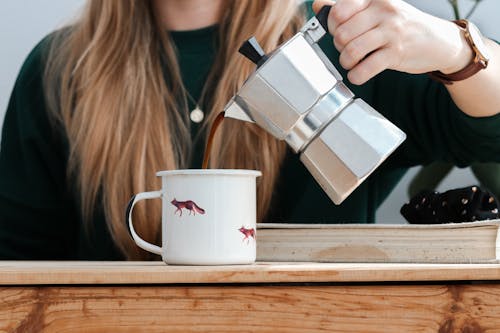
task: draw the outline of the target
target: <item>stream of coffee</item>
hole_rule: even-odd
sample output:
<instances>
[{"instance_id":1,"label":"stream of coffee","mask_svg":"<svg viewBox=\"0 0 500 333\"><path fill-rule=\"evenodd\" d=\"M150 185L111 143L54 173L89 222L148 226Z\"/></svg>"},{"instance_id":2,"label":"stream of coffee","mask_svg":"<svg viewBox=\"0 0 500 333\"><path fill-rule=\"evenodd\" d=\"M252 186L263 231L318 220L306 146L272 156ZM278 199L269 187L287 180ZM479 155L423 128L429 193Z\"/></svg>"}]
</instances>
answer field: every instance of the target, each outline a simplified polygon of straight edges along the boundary
<instances>
[{"instance_id":1,"label":"stream of coffee","mask_svg":"<svg viewBox=\"0 0 500 333\"><path fill-rule=\"evenodd\" d=\"M220 113L219 113L215 119L214 122L211 127L209 134L207 143L205 149L202 166L202 169L207 169L213 142L215 134L218 128L222 122L224 118L225 113L224 111Z\"/></svg>"}]
</instances>

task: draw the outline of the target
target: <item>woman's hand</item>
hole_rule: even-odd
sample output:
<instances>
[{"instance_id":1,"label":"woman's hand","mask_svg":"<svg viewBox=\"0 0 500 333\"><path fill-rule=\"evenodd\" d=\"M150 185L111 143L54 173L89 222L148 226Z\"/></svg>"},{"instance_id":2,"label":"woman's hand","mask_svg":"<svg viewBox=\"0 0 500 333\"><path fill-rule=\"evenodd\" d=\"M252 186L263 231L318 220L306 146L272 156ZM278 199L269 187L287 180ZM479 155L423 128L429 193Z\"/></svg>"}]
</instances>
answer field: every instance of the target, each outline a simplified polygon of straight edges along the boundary
<instances>
[{"instance_id":1,"label":"woman's hand","mask_svg":"<svg viewBox=\"0 0 500 333\"><path fill-rule=\"evenodd\" d=\"M340 54L340 65L349 71L348 76L349 81L355 84L362 84L386 69L391 69L416 74L439 70L445 73L453 73L463 68L471 61L473 54L457 25L449 21L444 20L425 13L400 0L339 0L335 2L327 0L317 0L313 2L313 7L316 12L324 5L333 5L328 22L329 31L334 37L334 43Z\"/></svg>"}]
</instances>

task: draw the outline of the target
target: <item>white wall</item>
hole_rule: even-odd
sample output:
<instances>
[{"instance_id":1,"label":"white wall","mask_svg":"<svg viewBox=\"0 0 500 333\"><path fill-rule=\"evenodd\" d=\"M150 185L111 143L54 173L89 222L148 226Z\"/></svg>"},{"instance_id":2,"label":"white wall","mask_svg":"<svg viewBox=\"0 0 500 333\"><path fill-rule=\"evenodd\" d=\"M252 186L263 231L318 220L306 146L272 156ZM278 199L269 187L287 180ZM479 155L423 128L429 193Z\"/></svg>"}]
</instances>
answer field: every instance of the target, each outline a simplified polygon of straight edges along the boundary
<instances>
[{"instance_id":1,"label":"white wall","mask_svg":"<svg viewBox=\"0 0 500 333\"><path fill-rule=\"evenodd\" d=\"M484 34L497 40L500 40L500 27L498 23L498 17L500 13L500 0L483 0L481 2L470 19L472 21L479 27ZM448 19L454 19L453 11L447 0L405 0L409 3L422 10L437 16ZM475 2L471 0L459 0L460 13L464 17Z\"/></svg>"},{"instance_id":2,"label":"white wall","mask_svg":"<svg viewBox=\"0 0 500 333\"><path fill-rule=\"evenodd\" d=\"M0 124L2 124L4 115L15 79L23 62L30 51L46 34L70 21L77 11L83 4L85 0L0 0L0 7L0 116Z\"/></svg>"},{"instance_id":3,"label":"white wall","mask_svg":"<svg viewBox=\"0 0 500 333\"><path fill-rule=\"evenodd\" d=\"M2 122L10 94L16 77L22 63L29 51L41 38L54 29L69 21L84 2L84 0L1 0L0 6L0 125ZM484 0L472 18L485 34L500 41L500 27L497 20L500 13L500 0ZM379 222L394 223L401 223L402 219L399 214L399 209L406 199L406 188L408 181L417 170L412 169L399 186L379 210L378 215ZM424 10L444 18L452 18L453 14L447 0L408 0L408 2ZM453 174L439 190L443 190L455 187L465 186L475 181L468 170L462 170ZM470 0L461 0L462 11L465 14L472 3Z\"/></svg>"}]
</instances>

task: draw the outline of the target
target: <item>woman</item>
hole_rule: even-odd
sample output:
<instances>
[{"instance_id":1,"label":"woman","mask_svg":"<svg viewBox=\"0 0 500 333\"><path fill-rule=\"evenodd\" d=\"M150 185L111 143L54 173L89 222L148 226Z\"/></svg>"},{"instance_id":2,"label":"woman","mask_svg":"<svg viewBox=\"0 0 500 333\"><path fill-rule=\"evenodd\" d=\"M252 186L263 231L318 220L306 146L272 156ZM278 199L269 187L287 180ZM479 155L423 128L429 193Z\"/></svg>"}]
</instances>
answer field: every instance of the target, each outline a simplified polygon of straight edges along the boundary
<instances>
[{"instance_id":1,"label":"woman","mask_svg":"<svg viewBox=\"0 0 500 333\"><path fill-rule=\"evenodd\" d=\"M167 169L199 167L208 126L253 69L252 63L237 54L240 43L254 34L267 52L294 35L306 17L295 1L251 0L234 1L194 0L109 1L89 0L86 11L74 25L50 35L37 46L25 62L15 86L5 119L0 160L0 257L24 259L143 259L149 256L133 244L123 221L124 207L132 194L158 187L155 171ZM457 25L423 13L401 1L338 0L330 14L329 30L335 37L334 43L324 38L321 46L337 67L347 69L342 73L354 84L353 91L404 130L409 136L403 147L340 206L334 206L293 154L287 152L286 146L251 124L226 120L214 146L211 167L260 169L264 173L258 191L258 221L321 222L373 222L375 210L409 166L442 159L464 165L476 160L500 160L499 76L500 46L486 41L492 56L487 68L467 79L447 86L431 80L425 75L411 75L400 73L455 72L470 63L472 52ZM153 241L159 238L160 207L153 202L137 208L137 228L144 239ZM316 0L315 9L332 2ZM307 16L312 15L311 3L307 3Z\"/></svg>"}]
</instances>

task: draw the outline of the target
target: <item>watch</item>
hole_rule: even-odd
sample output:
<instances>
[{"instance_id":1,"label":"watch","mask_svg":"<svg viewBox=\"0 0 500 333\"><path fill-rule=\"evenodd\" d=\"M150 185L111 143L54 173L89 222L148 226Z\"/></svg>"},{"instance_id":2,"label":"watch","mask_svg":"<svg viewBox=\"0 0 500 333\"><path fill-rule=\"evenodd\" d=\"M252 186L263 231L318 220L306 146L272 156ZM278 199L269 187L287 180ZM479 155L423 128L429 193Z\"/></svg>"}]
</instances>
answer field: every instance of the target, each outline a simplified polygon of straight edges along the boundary
<instances>
[{"instance_id":1,"label":"watch","mask_svg":"<svg viewBox=\"0 0 500 333\"><path fill-rule=\"evenodd\" d=\"M449 74L445 74L440 71L435 71L428 73L430 77L445 84L451 84L456 81L464 80L472 76L481 70L486 68L490 59L488 50L481 34L478 28L471 22L464 19L453 21L453 22L458 25L463 32L466 40L474 54L473 60L464 68L454 73Z\"/></svg>"}]
</instances>

